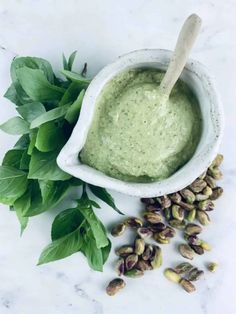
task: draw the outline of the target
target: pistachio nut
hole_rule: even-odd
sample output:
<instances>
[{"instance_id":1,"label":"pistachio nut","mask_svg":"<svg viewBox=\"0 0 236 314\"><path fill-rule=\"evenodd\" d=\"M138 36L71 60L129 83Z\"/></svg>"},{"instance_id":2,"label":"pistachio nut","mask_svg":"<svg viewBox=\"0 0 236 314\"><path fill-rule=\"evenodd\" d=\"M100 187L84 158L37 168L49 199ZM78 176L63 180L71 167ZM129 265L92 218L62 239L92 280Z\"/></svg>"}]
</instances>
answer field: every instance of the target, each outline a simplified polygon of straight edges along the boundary
<instances>
[{"instance_id":1,"label":"pistachio nut","mask_svg":"<svg viewBox=\"0 0 236 314\"><path fill-rule=\"evenodd\" d=\"M206 212L206 211L201 210L197 210L197 218L200 223L200 224L204 225L208 225L210 223L210 219L207 213Z\"/></svg>"},{"instance_id":2,"label":"pistachio nut","mask_svg":"<svg viewBox=\"0 0 236 314\"><path fill-rule=\"evenodd\" d=\"M187 217L186 216L187 221L192 222L195 220L196 214L196 209L192 209L192 210L188 212Z\"/></svg>"},{"instance_id":3,"label":"pistachio nut","mask_svg":"<svg viewBox=\"0 0 236 314\"><path fill-rule=\"evenodd\" d=\"M154 246L153 249L153 255L151 259L151 265L153 269L159 268L162 264L162 260L163 260L161 248L157 246Z\"/></svg>"},{"instance_id":4,"label":"pistachio nut","mask_svg":"<svg viewBox=\"0 0 236 314\"><path fill-rule=\"evenodd\" d=\"M184 219L184 212L183 208L182 208L178 205L174 204L173 206L172 204L171 211L173 218L181 221Z\"/></svg>"},{"instance_id":5,"label":"pistachio nut","mask_svg":"<svg viewBox=\"0 0 236 314\"><path fill-rule=\"evenodd\" d=\"M137 229L137 233L141 238L146 239L152 237L153 233L149 228L145 227L142 227Z\"/></svg>"},{"instance_id":6,"label":"pistachio nut","mask_svg":"<svg viewBox=\"0 0 236 314\"><path fill-rule=\"evenodd\" d=\"M207 267L210 272L215 272L217 270L218 266L219 265L215 262L210 262L212 263L209 263Z\"/></svg>"},{"instance_id":7,"label":"pistachio nut","mask_svg":"<svg viewBox=\"0 0 236 314\"><path fill-rule=\"evenodd\" d=\"M194 266L187 262L182 262L184 263L181 263L174 268L176 269L174 269L177 274L183 274L187 273L194 268Z\"/></svg>"},{"instance_id":8,"label":"pistachio nut","mask_svg":"<svg viewBox=\"0 0 236 314\"><path fill-rule=\"evenodd\" d=\"M183 198L184 198L187 203L192 204L194 203L195 199L195 195L191 190L186 188L186 189L181 190L180 193Z\"/></svg>"},{"instance_id":9,"label":"pistachio nut","mask_svg":"<svg viewBox=\"0 0 236 314\"><path fill-rule=\"evenodd\" d=\"M131 246L125 245L119 248L115 251L117 253L115 254L121 257L125 257L133 253L134 251L133 247Z\"/></svg>"},{"instance_id":10,"label":"pistachio nut","mask_svg":"<svg viewBox=\"0 0 236 314\"><path fill-rule=\"evenodd\" d=\"M199 245L201 244L201 240L196 236L198 235L190 235L190 236L186 234L185 234L184 238L185 238L189 245Z\"/></svg>"},{"instance_id":11,"label":"pistachio nut","mask_svg":"<svg viewBox=\"0 0 236 314\"><path fill-rule=\"evenodd\" d=\"M164 223L160 222L156 224L151 224L147 227L154 233L159 232L164 230L166 227L166 225Z\"/></svg>"},{"instance_id":12,"label":"pistachio nut","mask_svg":"<svg viewBox=\"0 0 236 314\"><path fill-rule=\"evenodd\" d=\"M210 197L211 200L215 200L219 198L223 193L223 188L219 187L215 187L217 188L214 188L212 193Z\"/></svg>"},{"instance_id":13,"label":"pistachio nut","mask_svg":"<svg viewBox=\"0 0 236 314\"><path fill-rule=\"evenodd\" d=\"M189 281L196 281L200 279L204 274L204 272L203 271L198 269L199 268L192 268L194 269L190 270L187 277Z\"/></svg>"},{"instance_id":14,"label":"pistachio nut","mask_svg":"<svg viewBox=\"0 0 236 314\"><path fill-rule=\"evenodd\" d=\"M153 246L149 244L145 246L145 249L142 255L142 259L146 261L151 259L151 258L153 254Z\"/></svg>"},{"instance_id":15,"label":"pistachio nut","mask_svg":"<svg viewBox=\"0 0 236 314\"><path fill-rule=\"evenodd\" d=\"M155 199L153 198L141 198L141 202L145 204L154 204L155 203Z\"/></svg>"},{"instance_id":16,"label":"pistachio nut","mask_svg":"<svg viewBox=\"0 0 236 314\"><path fill-rule=\"evenodd\" d=\"M114 295L119 291L124 288L126 284L125 284L124 280L120 278L115 278L117 279L113 279L108 285L106 289L106 291L109 296L113 296Z\"/></svg>"},{"instance_id":17,"label":"pistachio nut","mask_svg":"<svg viewBox=\"0 0 236 314\"><path fill-rule=\"evenodd\" d=\"M131 218L127 218L124 222L128 227L135 228L139 228L143 226L143 221L140 219L136 217L129 217Z\"/></svg>"},{"instance_id":18,"label":"pistachio nut","mask_svg":"<svg viewBox=\"0 0 236 314\"><path fill-rule=\"evenodd\" d=\"M140 255L142 255L144 251L145 247L145 243L144 239L140 238L137 238L135 241L135 248L134 250L135 254Z\"/></svg>"},{"instance_id":19,"label":"pistachio nut","mask_svg":"<svg viewBox=\"0 0 236 314\"><path fill-rule=\"evenodd\" d=\"M203 180L198 178L199 179L197 179L188 187L193 191L191 192L198 193L200 192L206 187L207 183Z\"/></svg>"},{"instance_id":20,"label":"pistachio nut","mask_svg":"<svg viewBox=\"0 0 236 314\"><path fill-rule=\"evenodd\" d=\"M216 183L215 179L208 175L206 175L206 177L204 179L210 188L214 189L216 187Z\"/></svg>"},{"instance_id":21,"label":"pistachio nut","mask_svg":"<svg viewBox=\"0 0 236 314\"><path fill-rule=\"evenodd\" d=\"M158 233L160 237L160 238L164 239L168 238L172 238L174 237L176 233L174 229L168 226L166 228Z\"/></svg>"},{"instance_id":22,"label":"pistachio nut","mask_svg":"<svg viewBox=\"0 0 236 314\"><path fill-rule=\"evenodd\" d=\"M183 288L183 289L189 293L191 293L195 291L196 289L195 287L190 281L183 278L182 278L179 283L180 283L180 284Z\"/></svg>"},{"instance_id":23,"label":"pistachio nut","mask_svg":"<svg viewBox=\"0 0 236 314\"><path fill-rule=\"evenodd\" d=\"M221 164L223 160L223 155L221 154L217 154L217 155L213 161L210 167L219 167Z\"/></svg>"},{"instance_id":24,"label":"pistachio nut","mask_svg":"<svg viewBox=\"0 0 236 314\"><path fill-rule=\"evenodd\" d=\"M132 278L138 278L144 275L144 272L142 270L136 269L135 268L133 269L126 271L124 275L127 277Z\"/></svg>"},{"instance_id":25,"label":"pistachio nut","mask_svg":"<svg viewBox=\"0 0 236 314\"><path fill-rule=\"evenodd\" d=\"M181 195L178 193L172 193L174 194L170 194L169 197L173 203L174 203L178 204L182 199Z\"/></svg>"},{"instance_id":26,"label":"pistachio nut","mask_svg":"<svg viewBox=\"0 0 236 314\"><path fill-rule=\"evenodd\" d=\"M206 200L210 197L208 195L202 194L196 194L196 201L201 201Z\"/></svg>"},{"instance_id":27,"label":"pistachio nut","mask_svg":"<svg viewBox=\"0 0 236 314\"><path fill-rule=\"evenodd\" d=\"M166 195L165 195L160 198L162 207L163 209L168 208L171 206L171 199Z\"/></svg>"},{"instance_id":28,"label":"pistachio nut","mask_svg":"<svg viewBox=\"0 0 236 314\"><path fill-rule=\"evenodd\" d=\"M184 209L188 211L189 211L195 208L196 207L192 204L187 203L182 201L181 201L177 204L180 206Z\"/></svg>"},{"instance_id":29,"label":"pistachio nut","mask_svg":"<svg viewBox=\"0 0 236 314\"><path fill-rule=\"evenodd\" d=\"M202 193L207 196L210 196L211 195L213 191L212 191L211 187L207 186L203 189Z\"/></svg>"},{"instance_id":30,"label":"pistachio nut","mask_svg":"<svg viewBox=\"0 0 236 314\"><path fill-rule=\"evenodd\" d=\"M203 200L205 201L200 201L197 206L199 206L197 207L201 210L207 211L210 211L214 209L214 203L210 200Z\"/></svg>"},{"instance_id":31,"label":"pistachio nut","mask_svg":"<svg viewBox=\"0 0 236 314\"><path fill-rule=\"evenodd\" d=\"M148 204L145 209L145 211L150 212L160 211L161 209L161 205L157 202L154 204Z\"/></svg>"},{"instance_id":32,"label":"pistachio nut","mask_svg":"<svg viewBox=\"0 0 236 314\"><path fill-rule=\"evenodd\" d=\"M176 219L173 219L169 221L169 223L172 227L177 229L182 230L185 228L185 224L186 225L184 220L181 221Z\"/></svg>"},{"instance_id":33,"label":"pistachio nut","mask_svg":"<svg viewBox=\"0 0 236 314\"><path fill-rule=\"evenodd\" d=\"M182 256L186 258L191 260L193 259L195 254L193 249L187 244L180 244L179 247L179 251Z\"/></svg>"},{"instance_id":34,"label":"pistachio nut","mask_svg":"<svg viewBox=\"0 0 236 314\"><path fill-rule=\"evenodd\" d=\"M159 243L162 244L169 244L170 242L170 238L162 238L159 233L155 233L153 236L154 240Z\"/></svg>"},{"instance_id":35,"label":"pistachio nut","mask_svg":"<svg viewBox=\"0 0 236 314\"><path fill-rule=\"evenodd\" d=\"M165 268L164 274L166 278L175 283L179 283L181 279L181 276L172 269L171 268L167 268L166 270Z\"/></svg>"},{"instance_id":36,"label":"pistachio nut","mask_svg":"<svg viewBox=\"0 0 236 314\"><path fill-rule=\"evenodd\" d=\"M112 228L111 232L112 236L116 237L121 235L125 232L126 228L126 224L124 223L120 223L118 224Z\"/></svg>"},{"instance_id":37,"label":"pistachio nut","mask_svg":"<svg viewBox=\"0 0 236 314\"><path fill-rule=\"evenodd\" d=\"M118 275L118 276L122 276L124 274L125 268L125 262L123 258L119 258L118 262L117 260L116 266L115 268Z\"/></svg>"},{"instance_id":38,"label":"pistachio nut","mask_svg":"<svg viewBox=\"0 0 236 314\"><path fill-rule=\"evenodd\" d=\"M204 254L204 249L199 245L190 244L191 249L193 249L196 254L200 255Z\"/></svg>"},{"instance_id":39,"label":"pistachio nut","mask_svg":"<svg viewBox=\"0 0 236 314\"><path fill-rule=\"evenodd\" d=\"M153 269L150 263L150 261L145 261L147 260L140 259L137 263L135 267L137 269L142 271L151 270Z\"/></svg>"},{"instance_id":40,"label":"pistachio nut","mask_svg":"<svg viewBox=\"0 0 236 314\"><path fill-rule=\"evenodd\" d=\"M212 167L208 168L207 174L211 176L212 178L216 180L220 180L223 176L223 174L219 168L217 167L210 168Z\"/></svg>"},{"instance_id":41,"label":"pistachio nut","mask_svg":"<svg viewBox=\"0 0 236 314\"><path fill-rule=\"evenodd\" d=\"M211 251L211 247L210 244L203 240L200 240L200 245L204 251Z\"/></svg>"},{"instance_id":42,"label":"pistachio nut","mask_svg":"<svg viewBox=\"0 0 236 314\"><path fill-rule=\"evenodd\" d=\"M162 221L162 215L160 213L156 212L144 212L143 217L149 222L153 224L155 224Z\"/></svg>"},{"instance_id":43,"label":"pistachio nut","mask_svg":"<svg viewBox=\"0 0 236 314\"><path fill-rule=\"evenodd\" d=\"M185 233L189 235L191 235L198 234L202 232L202 227L198 225L193 223L190 223L186 225L185 229Z\"/></svg>"},{"instance_id":44,"label":"pistachio nut","mask_svg":"<svg viewBox=\"0 0 236 314\"><path fill-rule=\"evenodd\" d=\"M171 209L169 208L167 208L163 210L164 215L167 221L168 219L168 222L171 218Z\"/></svg>"},{"instance_id":45,"label":"pistachio nut","mask_svg":"<svg viewBox=\"0 0 236 314\"><path fill-rule=\"evenodd\" d=\"M130 254L132 255L128 255L125 260L125 262L126 270L130 270L135 266L138 261L138 255L136 254Z\"/></svg>"}]
</instances>

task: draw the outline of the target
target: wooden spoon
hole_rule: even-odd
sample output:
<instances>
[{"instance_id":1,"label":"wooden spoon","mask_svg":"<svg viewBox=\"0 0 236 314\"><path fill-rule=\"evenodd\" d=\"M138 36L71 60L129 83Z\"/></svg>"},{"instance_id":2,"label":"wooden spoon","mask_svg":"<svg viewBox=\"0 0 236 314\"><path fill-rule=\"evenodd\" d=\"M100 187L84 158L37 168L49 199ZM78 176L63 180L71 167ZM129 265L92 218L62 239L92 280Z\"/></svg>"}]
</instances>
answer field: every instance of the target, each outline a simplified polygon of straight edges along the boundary
<instances>
[{"instance_id":1,"label":"wooden spoon","mask_svg":"<svg viewBox=\"0 0 236 314\"><path fill-rule=\"evenodd\" d=\"M178 37L176 45L167 70L162 81L160 85L160 89L161 95L164 99L168 100L170 94L176 82L181 74L184 67L186 63L194 43L199 33L202 21L200 17L195 14L193 14L188 17L183 25Z\"/></svg>"}]
</instances>

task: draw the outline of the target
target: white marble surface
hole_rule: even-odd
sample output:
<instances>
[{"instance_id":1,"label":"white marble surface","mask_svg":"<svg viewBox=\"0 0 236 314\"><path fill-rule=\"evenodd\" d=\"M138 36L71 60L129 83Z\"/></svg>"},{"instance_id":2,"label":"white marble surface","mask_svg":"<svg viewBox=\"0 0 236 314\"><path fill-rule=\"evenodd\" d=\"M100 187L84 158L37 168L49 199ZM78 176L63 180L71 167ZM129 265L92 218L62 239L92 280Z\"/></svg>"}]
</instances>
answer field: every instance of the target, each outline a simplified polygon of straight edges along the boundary
<instances>
[{"instance_id":1,"label":"white marble surface","mask_svg":"<svg viewBox=\"0 0 236 314\"><path fill-rule=\"evenodd\" d=\"M236 152L235 143L236 121L235 91L236 75L236 45L235 41L236 25L236 0L206 0L151 0L147 1L139 0L102 0L69 0L65 1L59 0L0 0L0 103L0 123L15 114L14 108L2 96L9 83L9 65L14 54L40 56L49 59L57 71L61 68L61 52L69 53L77 48L79 57L77 64L80 68L85 60L89 63L89 75L94 74L106 64L121 54L138 48L173 48L176 36L182 22L189 13L196 12L203 17L203 26L201 34L192 56L209 67L216 80L224 104L226 116L226 125L225 134L221 149L225 156L224 169L225 177L222 183L225 190L224 197L218 201L215 212L211 215L213 223L204 232L204 238L210 242L214 248L212 252L196 259L196 264L202 268L207 261L216 260L220 263L219 271L213 275L208 273L203 281L197 284L197 292L189 295L163 277L162 269L149 273L141 279L128 281L127 287L122 293L112 298L105 295L104 288L108 280L112 279L114 275L113 267L114 257L112 253L103 273L95 273L89 269L85 260L79 253L67 259L39 267L35 266L41 249L49 242L50 226L56 212L52 211L31 219L29 226L22 238L19 237L19 226L16 218L5 205L0 207L0 314L113 314L130 313L134 314L153 313L168 314L172 313L211 314L236 314L235 282L236 278L236 252L235 248L236 222L234 194L236 186ZM134 214L141 209L137 199L114 194L120 208L127 213ZM172 246L164 247L164 266L170 266L181 260L174 249L179 240L175 240ZM15 138L0 133L0 157L15 143ZM119 217L109 208L105 206L98 213L108 226ZM114 246L127 240L123 238L114 241Z\"/></svg>"}]
</instances>

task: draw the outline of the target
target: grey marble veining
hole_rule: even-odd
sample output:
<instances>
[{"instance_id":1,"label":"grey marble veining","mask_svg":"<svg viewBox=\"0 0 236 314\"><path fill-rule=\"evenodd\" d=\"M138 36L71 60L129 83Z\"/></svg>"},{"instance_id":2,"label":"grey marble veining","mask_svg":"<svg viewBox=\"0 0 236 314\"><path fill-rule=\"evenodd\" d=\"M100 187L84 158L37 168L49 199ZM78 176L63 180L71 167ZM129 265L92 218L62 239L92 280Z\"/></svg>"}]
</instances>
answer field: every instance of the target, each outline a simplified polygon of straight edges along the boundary
<instances>
[{"instance_id":1,"label":"grey marble veining","mask_svg":"<svg viewBox=\"0 0 236 314\"><path fill-rule=\"evenodd\" d=\"M78 60L75 64L79 70L86 60L89 65L89 75L93 75L106 64L125 52L141 48L173 48L178 30L187 15L196 11L203 19L203 27L192 56L206 65L214 76L225 108L226 124L224 139L220 148L225 157L223 168L225 176L222 182L225 192L224 197L217 202L216 209L211 215L213 223L205 229L203 236L215 249L196 259L195 264L203 268L207 262L217 260L221 266L215 274L206 273L204 281L197 283L197 293L189 295L163 277L162 270L182 260L176 253L176 245L181 241L178 237L170 246L164 247L164 266L159 270L148 273L140 280L127 280L127 288L115 297L108 297L104 291L106 284L115 274L113 269L115 257L113 252L102 273L97 273L90 270L83 255L76 254L64 260L42 266L36 266L37 260L42 249L50 240L50 228L55 212L49 212L31 219L28 229L22 237L19 236L19 226L15 215L8 210L7 206L0 205L0 314L119 314L123 313L140 314L146 313L175 314L187 313L196 314L236 314L235 284L236 274L236 252L235 248L236 228L235 201L236 177L236 147L235 143L236 125L235 85L236 79L236 43L234 39L236 31L236 1L184 0L147 1L139 0L121 1L107 0L66 0L0 0L0 7L0 123L16 114L14 106L2 97L10 82L9 69L12 58L16 55L31 55L45 57L51 61L55 70L59 71L61 67L61 52L68 54L74 50L78 50ZM139 200L113 193L119 207L127 214L134 215L141 209ZM109 207L103 206L97 213L108 226L120 218ZM0 160L3 156L5 151L14 145L15 138L0 132ZM113 241L114 247L129 240L124 237Z\"/></svg>"}]
</instances>

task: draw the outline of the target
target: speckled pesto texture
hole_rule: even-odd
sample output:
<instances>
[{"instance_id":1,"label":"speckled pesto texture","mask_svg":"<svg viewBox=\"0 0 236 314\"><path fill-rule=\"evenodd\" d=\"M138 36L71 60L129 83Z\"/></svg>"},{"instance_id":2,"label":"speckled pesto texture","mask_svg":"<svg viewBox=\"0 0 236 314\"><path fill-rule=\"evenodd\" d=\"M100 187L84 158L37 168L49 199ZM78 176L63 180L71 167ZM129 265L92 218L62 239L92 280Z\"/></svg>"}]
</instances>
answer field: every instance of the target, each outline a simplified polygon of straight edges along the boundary
<instances>
[{"instance_id":1,"label":"speckled pesto texture","mask_svg":"<svg viewBox=\"0 0 236 314\"><path fill-rule=\"evenodd\" d=\"M104 88L97 101L95 115L84 146L80 154L81 161L86 164L99 170L112 177L131 182L146 182L157 181L169 177L187 162L191 158L195 151L200 139L202 121L199 107L195 97L186 84L180 81L177 82L167 102L161 101L158 87L164 74L157 69L132 69L116 75Z\"/></svg>"}]
</instances>

